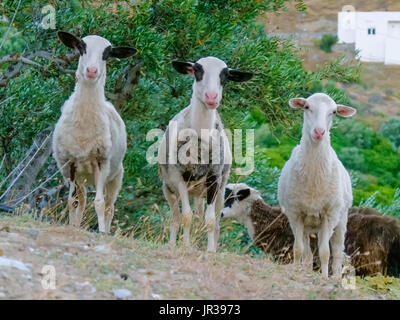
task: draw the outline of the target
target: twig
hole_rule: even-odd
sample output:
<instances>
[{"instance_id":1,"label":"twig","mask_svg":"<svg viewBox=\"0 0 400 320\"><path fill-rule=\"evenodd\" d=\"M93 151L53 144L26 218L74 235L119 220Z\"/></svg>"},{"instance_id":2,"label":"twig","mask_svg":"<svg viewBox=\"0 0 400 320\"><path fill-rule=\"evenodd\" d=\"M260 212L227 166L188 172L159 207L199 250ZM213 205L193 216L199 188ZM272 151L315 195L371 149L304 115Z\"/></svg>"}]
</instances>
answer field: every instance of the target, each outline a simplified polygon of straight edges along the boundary
<instances>
[{"instance_id":1,"label":"twig","mask_svg":"<svg viewBox=\"0 0 400 320\"><path fill-rule=\"evenodd\" d=\"M24 65L31 65L39 68L45 72L49 69L46 65L42 65L32 60L37 57L45 59L55 63L56 68L61 72L71 74L75 74L75 71L64 67L68 65L70 61L76 58L78 54L74 53L57 57L54 56L49 52L41 50L37 50L24 56L22 56L16 53L5 56L0 59L0 65L7 63L17 63L10 67L8 72L4 73L3 79L0 79L0 87L5 87L11 79L16 77L20 74L21 70Z\"/></svg>"},{"instance_id":2,"label":"twig","mask_svg":"<svg viewBox=\"0 0 400 320\"><path fill-rule=\"evenodd\" d=\"M3 166L3 164L7 154L5 153L2 160L0 164L0 173Z\"/></svg>"},{"instance_id":3,"label":"twig","mask_svg":"<svg viewBox=\"0 0 400 320\"><path fill-rule=\"evenodd\" d=\"M35 158L36 155L41 149L50 137L51 136L51 132L44 140L40 146L36 151L28 162L25 166L20 172L15 179L11 182L9 186L4 193L0 196L0 200L2 200L5 196L11 189L15 183L22 174L30 164Z\"/></svg>"},{"instance_id":4,"label":"twig","mask_svg":"<svg viewBox=\"0 0 400 320\"><path fill-rule=\"evenodd\" d=\"M26 195L17 200L13 200L13 201L17 201L14 205L14 207L16 207L24 200L29 196L39 189L43 187L48 181L52 180L55 175L59 172L68 164L69 164L70 160L68 160L65 164L52 175L36 188Z\"/></svg>"},{"instance_id":5,"label":"twig","mask_svg":"<svg viewBox=\"0 0 400 320\"><path fill-rule=\"evenodd\" d=\"M0 105L6 102L15 98L16 96L16 94L15 94L12 96L7 98L0 102Z\"/></svg>"},{"instance_id":6,"label":"twig","mask_svg":"<svg viewBox=\"0 0 400 320\"><path fill-rule=\"evenodd\" d=\"M9 31L10 30L12 25L13 25L14 20L19 9L21 2L21 0L19 0L17 7L11 20L8 28L2 40L2 43L0 45L0 50L1 50L7 38Z\"/></svg>"},{"instance_id":7,"label":"twig","mask_svg":"<svg viewBox=\"0 0 400 320\"><path fill-rule=\"evenodd\" d=\"M0 188L1 188L3 184L7 181L9 177L13 175L13 174L18 168L18 166L16 166L9 174L0 184ZM29 154L27 153L20 163L23 163L21 162L25 161Z\"/></svg>"}]
</instances>

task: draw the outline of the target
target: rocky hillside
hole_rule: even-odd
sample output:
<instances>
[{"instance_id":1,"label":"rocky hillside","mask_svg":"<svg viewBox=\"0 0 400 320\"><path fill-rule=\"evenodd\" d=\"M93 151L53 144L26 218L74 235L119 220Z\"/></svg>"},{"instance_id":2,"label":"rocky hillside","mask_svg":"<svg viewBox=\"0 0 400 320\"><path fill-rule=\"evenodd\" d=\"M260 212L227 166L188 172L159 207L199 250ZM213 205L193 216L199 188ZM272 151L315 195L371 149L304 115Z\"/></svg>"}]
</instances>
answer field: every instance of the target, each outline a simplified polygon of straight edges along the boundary
<instances>
[{"instance_id":1,"label":"rocky hillside","mask_svg":"<svg viewBox=\"0 0 400 320\"><path fill-rule=\"evenodd\" d=\"M265 258L253 258L226 252L208 254L194 248L186 249L179 247L173 250L164 244L134 240L117 235L110 236L93 233L61 225L57 225L35 221L29 216L0 216L0 299L7 299L400 299L400 280L380 277L363 280L357 279L356 290L345 290L339 281L323 281L318 273L299 272L292 266L277 265ZM54 270L55 278L51 277Z\"/></svg>"},{"instance_id":2,"label":"rocky hillside","mask_svg":"<svg viewBox=\"0 0 400 320\"><path fill-rule=\"evenodd\" d=\"M337 34L337 15L344 5L352 4L357 11L400 11L400 2L395 0L378 1L380 0L364 1L328 0L323 2L316 0L305 0L307 10L303 12L297 11L294 4L289 5L287 11L279 13L268 13L259 19L264 25L267 33L287 38L292 36L301 50L304 67L309 70L319 69L326 62L344 56L350 60L354 60L354 52L349 51L346 46L333 46L333 53L327 53L319 49L319 41L324 34ZM346 85L338 83L337 86L345 90L348 94L353 104L358 110L357 118L362 120L377 131L381 123L392 117L400 117L400 66L394 65L385 65L381 63L362 63L361 83Z\"/></svg>"}]
</instances>

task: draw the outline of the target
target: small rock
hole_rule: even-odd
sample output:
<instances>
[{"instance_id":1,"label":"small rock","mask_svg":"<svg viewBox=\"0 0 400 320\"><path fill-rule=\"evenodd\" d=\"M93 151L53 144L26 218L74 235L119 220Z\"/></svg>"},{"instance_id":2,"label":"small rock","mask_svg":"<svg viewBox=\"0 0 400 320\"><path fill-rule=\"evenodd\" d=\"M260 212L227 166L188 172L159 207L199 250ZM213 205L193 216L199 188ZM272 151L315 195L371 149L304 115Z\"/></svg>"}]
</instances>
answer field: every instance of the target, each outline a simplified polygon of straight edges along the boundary
<instances>
[{"instance_id":1,"label":"small rock","mask_svg":"<svg viewBox=\"0 0 400 320\"><path fill-rule=\"evenodd\" d=\"M8 237L13 238L18 238L19 236L19 234L18 233L10 232L6 235L8 235Z\"/></svg>"},{"instance_id":2,"label":"small rock","mask_svg":"<svg viewBox=\"0 0 400 320\"><path fill-rule=\"evenodd\" d=\"M125 273L121 273L123 274L120 274L120 276L123 280L127 280L129 277L129 275Z\"/></svg>"},{"instance_id":3,"label":"small rock","mask_svg":"<svg viewBox=\"0 0 400 320\"><path fill-rule=\"evenodd\" d=\"M11 267L16 268L22 271L30 272L29 268L23 263L20 261L12 259L9 259L5 257L0 257L0 267L4 266L7 267Z\"/></svg>"},{"instance_id":4,"label":"small rock","mask_svg":"<svg viewBox=\"0 0 400 320\"><path fill-rule=\"evenodd\" d=\"M79 290L83 290L85 288L87 289L89 294L92 294L96 292L96 288L89 282L87 281L83 281L85 282L78 282L74 283L81 289Z\"/></svg>"},{"instance_id":5,"label":"small rock","mask_svg":"<svg viewBox=\"0 0 400 320\"><path fill-rule=\"evenodd\" d=\"M33 239L36 239L39 233L40 232L34 229L30 229L29 228L28 233Z\"/></svg>"},{"instance_id":6,"label":"small rock","mask_svg":"<svg viewBox=\"0 0 400 320\"><path fill-rule=\"evenodd\" d=\"M151 295L153 299L160 300L161 299L161 295L159 294L152 293Z\"/></svg>"},{"instance_id":7,"label":"small rock","mask_svg":"<svg viewBox=\"0 0 400 320\"><path fill-rule=\"evenodd\" d=\"M21 277L28 279L28 280L32 280L32 275L30 274L25 274Z\"/></svg>"},{"instance_id":8,"label":"small rock","mask_svg":"<svg viewBox=\"0 0 400 320\"><path fill-rule=\"evenodd\" d=\"M237 272L236 277L239 281L248 281L249 277L248 279L248 276L242 273L238 273Z\"/></svg>"},{"instance_id":9,"label":"small rock","mask_svg":"<svg viewBox=\"0 0 400 320\"><path fill-rule=\"evenodd\" d=\"M125 299L131 296L132 294L130 290L124 289L114 289L113 292L114 296L118 299Z\"/></svg>"},{"instance_id":10,"label":"small rock","mask_svg":"<svg viewBox=\"0 0 400 320\"><path fill-rule=\"evenodd\" d=\"M105 245L99 245L97 246L93 249L97 252L103 252L108 251L108 250Z\"/></svg>"}]
</instances>

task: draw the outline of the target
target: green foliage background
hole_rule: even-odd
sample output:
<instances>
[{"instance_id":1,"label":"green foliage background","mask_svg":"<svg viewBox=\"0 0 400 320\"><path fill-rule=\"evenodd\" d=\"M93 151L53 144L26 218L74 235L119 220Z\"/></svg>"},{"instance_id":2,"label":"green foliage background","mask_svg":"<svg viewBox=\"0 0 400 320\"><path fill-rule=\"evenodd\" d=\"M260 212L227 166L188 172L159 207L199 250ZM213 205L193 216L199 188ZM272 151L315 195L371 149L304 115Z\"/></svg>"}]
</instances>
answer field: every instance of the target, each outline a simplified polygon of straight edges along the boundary
<instances>
[{"instance_id":1,"label":"green foliage background","mask_svg":"<svg viewBox=\"0 0 400 320\"><path fill-rule=\"evenodd\" d=\"M191 78L176 74L169 63L174 59L192 60L211 55L224 60L231 67L253 72L256 76L250 81L242 84L230 83L226 86L222 105L219 110L226 128L256 128L256 170L247 177L231 177L232 182L240 179L261 190L267 201L276 205L276 186L281 167L290 155L291 150L299 141L301 125L301 114L292 112L287 105L289 98L308 95L321 91L330 94L337 103L350 104L344 92L336 88L335 82L358 82L360 70L357 65L349 65L339 58L313 73L304 69L296 48L292 42L269 36L262 25L256 24L256 18L264 12L283 10L288 0L230 0L90 1L86 0L60 1L43 1L23 0L6 43L0 51L0 56L15 52L24 53L42 49L58 54L70 52L56 39L55 30L40 29L40 22L43 17L40 11L44 5L51 4L56 8L57 30L65 30L80 35L97 34L109 39L114 45L129 45L138 48L138 55L129 60L113 60L109 62L106 89L112 91L117 77L126 64L144 62L139 83L134 89L133 97L120 111L128 130L128 150L124 163L125 170L124 187L117 203L118 213L115 223L119 226L135 226L135 235L152 238L165 232L165 220L168 215L167 206L162 194L156 166L147 164L146 151L153 141L146 142L146 133L153 128L165 128L170 118L187 105L191 95ZM60 108L73 90L74 76L60 73L49 61L37 59L41 64L48 64L48 72L43 73L32 67L25 67L19 76L11 81L6 88L0 88L0 160L7 155L9 169L15 166L29 147L34 136L43 129L55 123L60 115ZM400 216L398 209L392 208L398 197L400 159L389 140L354 120L343 120L334 125L332 142L344 164L350 169L353 181L355 205L364 200L390 214ZM232 250L257 252L256 248L249 248L249 239L241 225L223 222L222 245ZM0 5L0 15L12 19L18 1L5 0ZM0 38L4 35L9 23L4 21L0 26ZM305 10L303 1L295 1L299 10ZM0 172L0 181L7 175L3 168ZM4 72L8 66L2 65L0 72ZM71 68L77 67L75 61Z\"/></svg>"}]
</instances>

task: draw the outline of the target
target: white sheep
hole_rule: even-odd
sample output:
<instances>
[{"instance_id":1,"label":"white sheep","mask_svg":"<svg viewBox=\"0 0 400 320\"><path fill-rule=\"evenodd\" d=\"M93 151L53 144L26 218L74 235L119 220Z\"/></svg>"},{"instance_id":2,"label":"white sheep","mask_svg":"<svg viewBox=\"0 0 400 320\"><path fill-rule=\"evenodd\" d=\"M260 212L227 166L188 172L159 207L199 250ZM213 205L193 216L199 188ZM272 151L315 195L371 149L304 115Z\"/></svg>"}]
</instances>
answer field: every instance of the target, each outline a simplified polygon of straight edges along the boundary
<instances>
[{"instance_id":1,"label":"white sheep","mask_svg":"<svg viewBox=\"0 0 400 320\"><path fill-rule=\"evenodd\" d=\"M354 115L356 110L348 106L338 105L327 94L317 93L306 99L302 98L296 98L290 99L289 104L292 108L304 110L304 119L300 144L293 149L290 159L284 164L278 184L278 200L288 219L295 238L294 245L294 260L296 264L302 263L312 267L312 253L310 247L310 233L318 233L318 246L323 278L328 278L328 265L330 254L330 243L332 250L333 261L332 265L333 274L336 278L341 275L345 233L349 208L352 206L352 191L350 178L348 173L337 156L330 143L330 130L335 116L349 117Z\"/></svg>"},{"instance_id":2,"label":"white sheep","mask_svg":"<svg viewBox=\"0 0 400 320\"><path fill-rule=\"evenodd\" d=\"M190 229L192 214L190 200L196 197L196 206L201 213L204 197L207 201L207 207L205 213L205 220L207 228L208 240L207 250L214 253L217 247L219 235L219 218L223 205L224 189L230 173L232 158L229 143L217 110L221 100L223 88L226 80L241 82L251 79L252 74L231 69L221 60L214 57L207 57L194 62L181 62L175 61L171 64L178 72L194 76L193 91L190 105L181 111L171 120L160 144L158 152L158 159L160 175L163 181L163 191L171 209L170 244L175 245L180 220L179 201L181 201L184 232L184 245L190 245Z\"/></svg>"},{"instance_id":3,"label":"white sheep","mask_svg":"<svg viewBox=\"0 0 400 320\"><path fill-rule=\"evenodd\" d=\"M81 39L67 32L59 31L57 34L62 43L68 47L77 49L80 54L79 62L76 74L76 83L74 91L62 108L62 114L55 127L52 144L53 148L53 155L64 178L70 182L70 188L68 202L70 224L79 227L81 223L86 203L86 185L95 185L96 195L94 203L100 232L109 232L114 211L114 205L121 186L124 171L122 163L126 150L126 132L124 122L112 104L105 99L104 88L106 77L106 60L110 57L126 58L135 54L136 50L128 47L113 47L109 41L96 35L90 35Z\"/></svg>"}]
</instances>

